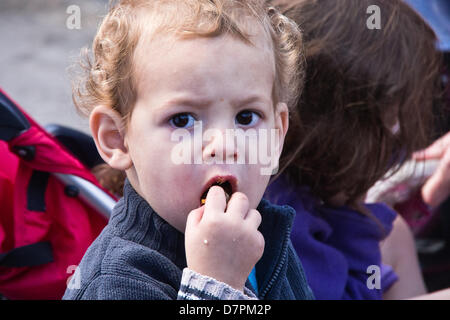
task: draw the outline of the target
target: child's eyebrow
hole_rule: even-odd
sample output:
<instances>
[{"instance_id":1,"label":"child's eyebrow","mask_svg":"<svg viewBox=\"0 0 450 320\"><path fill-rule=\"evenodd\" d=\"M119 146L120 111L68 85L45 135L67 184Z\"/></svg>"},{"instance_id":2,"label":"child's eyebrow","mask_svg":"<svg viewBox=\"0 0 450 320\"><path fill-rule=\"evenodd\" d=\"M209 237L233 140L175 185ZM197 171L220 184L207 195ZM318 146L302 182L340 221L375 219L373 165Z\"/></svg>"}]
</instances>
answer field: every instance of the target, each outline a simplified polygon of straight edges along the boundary
<instances>
[{"instance_id":1,"label":"child's eyebrow","mask_svg":"<svg viewBox=\"0 0 450 320\"><path fill-rule=\"evenodd\" d=\"M183 97L179 97L181 98L176 98L169 100L161 105L157 110L163 110L170 107L183 106L195 108L205 108L214 103L215 99L197 98ZM272 100L257 94L240 99L236 99L231 101L232 108L239 108L239 107L254 103L258 103L271 104Z\"/></svg>"},{"instance_id":2,"label":"child's eyebrow","mask_svg":"<svg viewBox=\"0 0 450 320\"><path fill-rule=\"evenodd\" d=\"M209 99L199 98L194 98L182 97L180 98L175 98L168 101L164 103L161 107L161 109L164 109L168 107L181 106L186 106L198 108L202 108L206 107L211 104L212 104L213 100Z\"/></svg>"},{"instance_id":3,"label":"child's eyebrow","mask_svg":"<svg viewBox=\"0 0 450 320\"><path fill-rule=\"evenodd\" d=\"M237 108L243 106L254 103L258 103L271 104L271 99L269 99L260 95L256 94L254 95L252 95L243 99L239 99L235 101L232 102L233 106Z\"/></svg>"}]
</instances>

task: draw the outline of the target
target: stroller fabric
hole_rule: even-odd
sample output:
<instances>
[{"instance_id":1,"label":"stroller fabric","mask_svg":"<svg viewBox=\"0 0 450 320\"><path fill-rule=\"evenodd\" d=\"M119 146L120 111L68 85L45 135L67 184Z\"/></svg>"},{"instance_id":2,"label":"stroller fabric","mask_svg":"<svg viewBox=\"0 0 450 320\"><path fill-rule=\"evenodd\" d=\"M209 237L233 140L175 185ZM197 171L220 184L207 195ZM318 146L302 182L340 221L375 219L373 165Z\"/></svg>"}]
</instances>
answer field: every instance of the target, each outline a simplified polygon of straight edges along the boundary
<instances>
[{"instance_id":1,"label":"stroller fabric","mask_svg":"<svg viewBox=\"0 0 450 320\"><path fill-rule=\"evenodd\" d=\"M96 179L91 172L54 138L42 128L0 89L0 118L6 119L2 113L12 109L24 116L30 125L8 141L0 141L0 294L9 299L61 299L69 280L88 247L107 223L107 218L98 212L78 197L76 188L62 183L53 173L70 174L84 179L101 188ZM12 130L7 124L1 123L0 130Z\"/></svg>"}]
</instances>

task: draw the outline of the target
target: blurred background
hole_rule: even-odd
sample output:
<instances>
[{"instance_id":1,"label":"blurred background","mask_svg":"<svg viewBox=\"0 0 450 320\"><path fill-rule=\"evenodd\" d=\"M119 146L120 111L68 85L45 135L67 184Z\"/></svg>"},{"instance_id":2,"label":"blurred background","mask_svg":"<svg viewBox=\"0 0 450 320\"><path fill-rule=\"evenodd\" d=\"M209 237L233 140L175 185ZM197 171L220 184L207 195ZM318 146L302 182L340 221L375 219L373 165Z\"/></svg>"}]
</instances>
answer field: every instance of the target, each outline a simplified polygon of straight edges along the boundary
<instances>
[{"instance_id":1,"label":"blurred background","mask_svg":"<svg viewBox=\"0 0 450 320\"><path fill-rule=\"evenodd\" d=\"M71 85L67 68L76 61L82 47L90 46L101 18L107 11L108 0L0 0L0 41L1 45L0 56L0 86L16 101L41 125L56 123L88 132L88 126L87 119L81 118L76 112L72 102L71 93ZM68 7L76 4L80 9L80 29L69 29L65 22L74 22L70 18L71 14L66 12Z\"/></svg>"}]
</instances>

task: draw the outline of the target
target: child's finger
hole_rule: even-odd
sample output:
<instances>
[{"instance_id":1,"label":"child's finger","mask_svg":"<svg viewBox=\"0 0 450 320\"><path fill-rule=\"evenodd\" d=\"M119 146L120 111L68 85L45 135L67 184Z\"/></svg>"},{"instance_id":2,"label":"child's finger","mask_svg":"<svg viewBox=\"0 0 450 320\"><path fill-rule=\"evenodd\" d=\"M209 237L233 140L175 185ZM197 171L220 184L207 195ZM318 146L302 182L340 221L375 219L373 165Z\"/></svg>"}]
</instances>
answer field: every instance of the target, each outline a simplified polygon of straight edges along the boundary
<instances>
[{"instance_id":1,"label":"child's finger","mask_svg":"<svg viewBox=\"0 0 450 320\"><path fill-rule=\"evenodd\" d=\"M210 212L225 212L226 206L227 206L225 193L223 189L218 186L214 186L209 189L204 207L207 214Z\"/></svg>"},{"instance_id":2,"label":"child's finger","mask_svg":"<svg viewBox=\"0 0 450 320\"><path fill-rule=\"evenodd\" d=\"M200 222L203 216L204 210L205 209L204 206L202 206L198 208L191 211L188 215L186 224L186 228L191 225L195 226L196 225Z\"/></svg>"},{"instance_id":3,"label":"child's finger","mask_svg":"<svg viewBox=\"0 0 450 320\"><path fill-rule=\"evenodd\" d=\"M245 219L247 221L253 226L254 226L256 230L260 225L262 220L261 214L255 209L251 209L248 213Z\"/></svg>"},{"instance_id":4,"label":"child's finger","mask_svg":"<svg viewBox=\"0 0 450 320\"><path fill-rule=\"evenodd\" d=\"M231 197L231 198L228 203L227 208L227 213L236 215L242 218L242 219L246 219L245 218L249 209L249 202L248 198L244 193L240 192L235 192Z\"/></svg>"},{"instance_id":5,"label":"child's finger","mask_svg":"<svg viewBox=\"0 0 450 320\"><path fill-rule=\"evenodd\" d=\"M450 196L450 152L449 150L441 160L438 168L434 174L430 177L422 188L422 196L424 201L428 204L433 207L437 207L443 202Z\"/></svg>"},{"instance_id":6,"label":"child's finger","mask_svg":"<svg viewBox=\"0 0 450 320\"><path fill-rule=\"evenodd\" d=\"M436 145L432 145L426 149L419 151L418 151L413 154L413 158L418 161L428 160L433 159L439 159L443 156L444 150L444 149L441 144L434 144Z\"/></svg>"},{"instance_id":7,"label":"child's finger","mask_svg":"<svg viewBox=\"0 0 450 320\"><path fill-rule=\"evenodd\" d=\"M413 154L413 158L416 160L419 160L438 159L442 158L445 152L449 147L450 149L450 132L444 136L437 140L432 144L430 146L423 150L418 151Z\"/></svg>"}]
</instances>

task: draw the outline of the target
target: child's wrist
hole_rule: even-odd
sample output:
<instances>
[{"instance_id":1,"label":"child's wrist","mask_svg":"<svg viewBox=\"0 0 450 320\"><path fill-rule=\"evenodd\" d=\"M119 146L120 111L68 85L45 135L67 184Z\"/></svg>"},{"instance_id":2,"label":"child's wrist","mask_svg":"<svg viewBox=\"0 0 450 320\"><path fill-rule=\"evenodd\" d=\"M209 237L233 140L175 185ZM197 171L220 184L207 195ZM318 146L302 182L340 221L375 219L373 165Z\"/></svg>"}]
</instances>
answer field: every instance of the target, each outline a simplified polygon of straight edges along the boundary
<instances>
[{"instance_id":1,"label":"child's wrist","mask_svg":"<svg viewBox=\"0 0 450 320\"><path fill-rule=\"evenodd\" d=\"M257 299L257 297L249 290L244 287L240 290L237 289L226 283L209 276L204 275L188 268L184 268L179 293L179 299L209 299L232 300L240 300Z\"/></svg>"}]
</instances>

